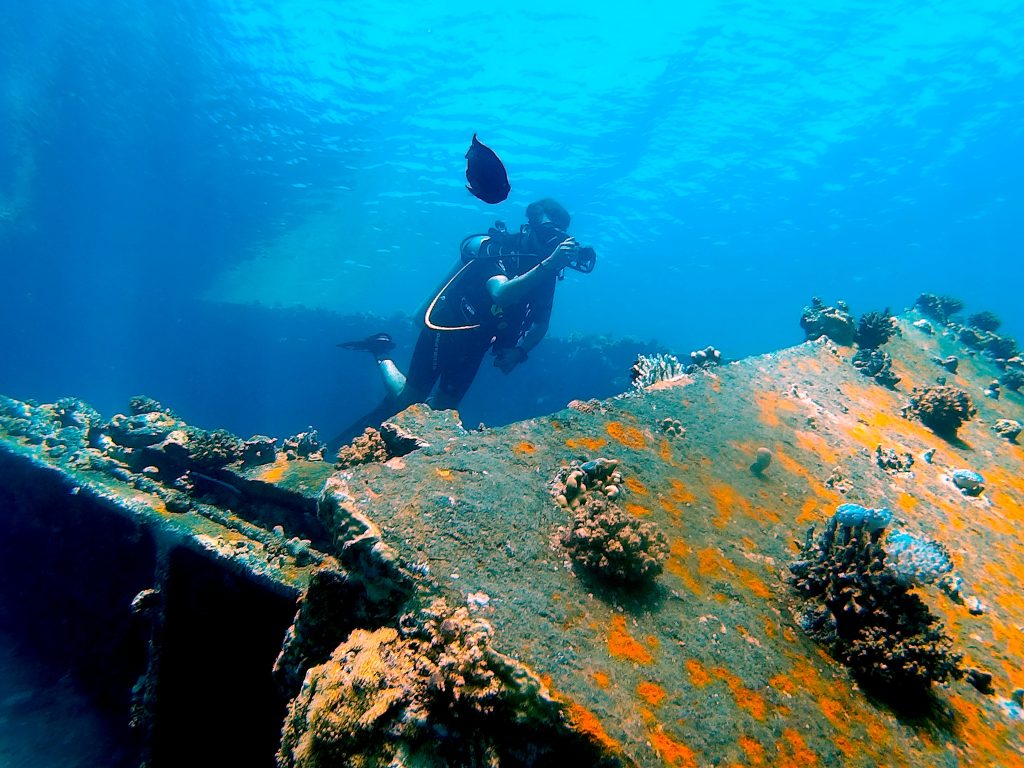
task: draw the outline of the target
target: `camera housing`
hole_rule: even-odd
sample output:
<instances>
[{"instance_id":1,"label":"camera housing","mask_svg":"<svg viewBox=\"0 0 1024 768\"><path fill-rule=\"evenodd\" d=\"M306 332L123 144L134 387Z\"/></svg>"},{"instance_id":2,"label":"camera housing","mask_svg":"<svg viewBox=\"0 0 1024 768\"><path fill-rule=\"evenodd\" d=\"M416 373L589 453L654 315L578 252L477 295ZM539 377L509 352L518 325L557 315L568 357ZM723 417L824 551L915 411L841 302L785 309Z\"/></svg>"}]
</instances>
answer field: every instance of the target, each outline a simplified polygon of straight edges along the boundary
<instances>
[{"instance_id":1,"label":"camera housing","mask_svg":"<svg viewBox=\"0 0 1024 768\"><path fill-rule=\"evenodd\" d=\"M581 246L577 244L573 251L573 254L568 267L573 269L582 273L588 273L592 272L596 263L596 252L594 248L589 246Z\"/></svg>"}]
</instances>

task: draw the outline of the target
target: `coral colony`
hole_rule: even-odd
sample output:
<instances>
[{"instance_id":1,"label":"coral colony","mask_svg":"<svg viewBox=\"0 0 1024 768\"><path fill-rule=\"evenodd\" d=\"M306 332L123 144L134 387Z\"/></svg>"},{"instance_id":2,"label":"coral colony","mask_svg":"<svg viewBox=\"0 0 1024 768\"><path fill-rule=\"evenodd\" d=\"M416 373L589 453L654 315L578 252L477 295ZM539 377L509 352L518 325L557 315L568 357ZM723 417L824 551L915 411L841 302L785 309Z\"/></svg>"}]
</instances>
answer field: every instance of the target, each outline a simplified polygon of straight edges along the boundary
<instances>
[{"instance_id":1,"label":"coral colony","mask_svg":"<svg viewBox=\"0 0 1024 768\"><path fill-rule=\"evenodd\" d=\"M224 731L268 731L262 744L225 740L220 765L276 762L282 768L586 765L600 766L805 765L1009 765L1024 752L1020 582L1024 561L1015 526L1024 502L1021 446L1024 365L994 314L979 311L960 324L961 301L925 293L909 313L869 312L855 320L846 304L813 299L800 318L808 342L768 355L726 363L714 346L693 352L687 366L671 355L638 356L629 392L606 400L575 400L555 413L503 427L466 431L457 413L413 406L329 456L313 427L283 440L196 428L153 399L138 396L109 420L74 397L43 405L0 397L0 490L9 514L0 566L5 596L47 613L55 595L83 611L64 618L69 631L38 635L52 644L74 641L74 649L127 648L82 670L91 680L125 681L112 695L137 730L141 762L184 764L187 745L159 740L185 723L210 750ZM951 722L938 739L905 717L907 703ZM232 685L192 670L230 669Z\"/></svg>"},{"instance_id":2,"label":"coral colony","mask_svg":"<svg viewBox=\"0 0 1024 768\"><path fill-rule=\"evenodd\" d=\"M912 588L936 581L954 568L943 545L896 529L885 536L893 514L887 509L872 509L853 504L841 504L816 538L810 528L799 560L790 564L793 587L810 603L803 613L802 627L867 682L904 694L922 692L933 683L962 676L961 655L952 651L953 640L942 633L942 625Z\"/></svg>"}]
</instances>

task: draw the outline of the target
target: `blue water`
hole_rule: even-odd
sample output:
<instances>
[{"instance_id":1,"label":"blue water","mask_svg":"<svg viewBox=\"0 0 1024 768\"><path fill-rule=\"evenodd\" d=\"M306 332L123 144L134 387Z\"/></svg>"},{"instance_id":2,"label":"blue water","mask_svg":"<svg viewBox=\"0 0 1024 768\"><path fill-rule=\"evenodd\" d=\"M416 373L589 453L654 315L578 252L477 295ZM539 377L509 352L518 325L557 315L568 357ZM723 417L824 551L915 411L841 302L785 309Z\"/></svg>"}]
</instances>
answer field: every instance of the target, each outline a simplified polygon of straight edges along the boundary
<instances>
[{"instance_id":1,"label":"blue water","mask_svg":"<svg viewBox=\"0 0 1024 768\"><path fill-rule=\"evenodd\" d=\"M1003 0L741 2L543 3L398 2L55 0L46 3L0 0L0 394L43 400L78 394L110 414L139 392L160 398L197 424L284 436L312 424L329 431L371 405L380 393L371 366L334 348L345 335L394 328L406 356L415 333L408 321L455 259L458 241L499 218L518 226L529 201L552 195L573 212L573 234L599 251L597 268L590 276L570 272L559 288L550 333L564 342L530 356L533 370L604 370L567 354L576 335L637 339L637 352L661 347L682 355L712 343L732 359L798 343L800 309L813 296L849 302L854 312L909 307L920 292L949 294L1003 317L1005 334L1024 337L1022 222L1024 218L1024 6ZM467 401L468 421L516 418L558 409L572 393L551 394L528 368L506 379L486 369ZM502 155L514 189L506 202L490 208L465 192L463 156L474 132ZM93 742L89 724L43 702L35 723L79 722L63 730ZM32 686L7 677L5 718L24 715ZM578 378L580 397L627 386L605 374L601 381ZM38 732L20 724L4 733Z\"/></svg>"},{"instance_id":2,"label":"blue water","mask_svg":"<svg viewBox=\"0 0 1024 768\"><path fill-rule=\"evenodd\" d=\"M182 347L201 357L225 342L219 322L190 322L221 302L391 317L413 315L452 262L462 235L483 230L497 217L517 226L527 203L542 196L559 198L574 215L572 232L600 254L592 275L570 273L559 289L550 333L654 339L682 355L711 343L735 358L800 342L799 310L812 296L849 301L854 312L908 307L921 291L950 294L1002 316L1007 334L1024 335L1021 283L1024 104L1024 12L1015 2L763 2L607 4L560 2L552 4L388 3L64 0L43 5L0 0L0 263L5 284L0 323L16 341L0 361L0 392L41 399L75 393L116 409L143 384L153 396L170 393L187 414L191 392L215 415L203 392L230 388L233 366L198 370ZM343 402L352 362L327 343L304 351L306 371L284 370L271 355L283 342L258 330L235 347L265 349L266 388L290 386L295 402L304 400L304 381L328 378ZM488 207L464 191L464 153L474 132L501 154L514 187L507 202ZM255 401L239 432L278 427L269 408ZM177 359L153 363L165 341ZM307 422L330 420L319 404Z\"/></svg>"}]
</instances>

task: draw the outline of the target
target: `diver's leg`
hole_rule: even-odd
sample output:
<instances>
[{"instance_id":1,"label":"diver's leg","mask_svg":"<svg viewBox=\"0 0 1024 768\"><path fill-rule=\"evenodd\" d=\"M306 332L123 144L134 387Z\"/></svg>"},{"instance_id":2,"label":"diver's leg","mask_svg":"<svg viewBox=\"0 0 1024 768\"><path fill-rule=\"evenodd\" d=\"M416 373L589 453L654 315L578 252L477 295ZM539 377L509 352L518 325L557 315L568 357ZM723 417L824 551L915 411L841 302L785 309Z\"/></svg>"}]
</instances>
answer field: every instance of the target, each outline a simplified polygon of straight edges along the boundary
<instances>
[{"instance_id":1,"label":"diver's leg","mask_svg":"<svg viewBox=\"0 0 1024 768\"><path fill-rule=\"evenodd\" d=\"M392 360L388 358L378 359L378 368L385 385L390 395L396 397L400 394L406 385L407 378Z\"/></svg>"},{"instance_id":2,"label":"diver's leg","mask_svg":"<svg viewBox=\"0 0 1024 768\"><path fill-rule=\"evenodd\" d=\"M432 408L440 410L457 408L473 381L481 363L491 343L490 333L484 334L471 332L459 332L461 336L445 349L441 358L438 387L436 392L427 402Z\"/></svg>"},{"instance_id":3,"label":"diver's leg","mask_svg":"<svg viewBox=\"0 0 1024 768\"><path fill-rule=\"evenodd\" d=\"M386 359L379 360L379 368L389 390L388 396L374 409L346 428L327 444L333 452L359 435L368 427L378 427L381 423L414 403L425 402L440 373L438 364L442 347L442 338L439 332L423 328L417 341L410 364L408 376L404 377L393 361Z\"/></svg>"}]
</instances>

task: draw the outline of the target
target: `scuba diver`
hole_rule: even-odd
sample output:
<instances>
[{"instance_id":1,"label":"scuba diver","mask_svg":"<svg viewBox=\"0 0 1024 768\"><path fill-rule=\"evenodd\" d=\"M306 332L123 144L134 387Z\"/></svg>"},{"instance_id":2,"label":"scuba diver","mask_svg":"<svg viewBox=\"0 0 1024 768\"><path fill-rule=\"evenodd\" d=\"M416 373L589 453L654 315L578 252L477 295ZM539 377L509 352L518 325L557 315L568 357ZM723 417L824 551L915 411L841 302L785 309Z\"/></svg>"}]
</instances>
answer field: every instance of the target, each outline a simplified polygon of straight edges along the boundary
<instances>
[{"instance_id":1,"label":"scuba diver","mask_svg":"<svg viewBox=\"0 0 1024 768\"><path fill-rule=\"evenodd\" d=\"M386 400L331 442L332 449L358 435L368 426L375 426L412 404L425 403L437 410L456 408L468 390L488 350L494 355L494 365L506 375L523 363L547 332L557 280L567 267L589 274L597 259L593 248L583 247L567 234L571 215L555 200L548 198L531 203L526 210L527 223L517 233L509 233L500 221L484 235L470 235L460 244L461 259L427 305L407 375L403 374L389 355L395 344L387 333L379 333L362 340L346 342L337 346L373 353L388 391Z\"/></svg>"}]
</instances>

